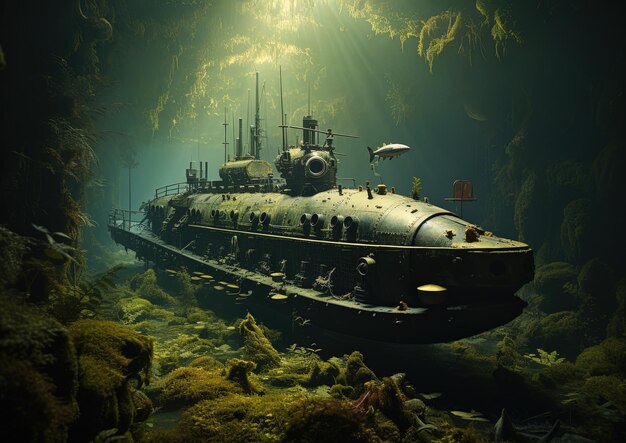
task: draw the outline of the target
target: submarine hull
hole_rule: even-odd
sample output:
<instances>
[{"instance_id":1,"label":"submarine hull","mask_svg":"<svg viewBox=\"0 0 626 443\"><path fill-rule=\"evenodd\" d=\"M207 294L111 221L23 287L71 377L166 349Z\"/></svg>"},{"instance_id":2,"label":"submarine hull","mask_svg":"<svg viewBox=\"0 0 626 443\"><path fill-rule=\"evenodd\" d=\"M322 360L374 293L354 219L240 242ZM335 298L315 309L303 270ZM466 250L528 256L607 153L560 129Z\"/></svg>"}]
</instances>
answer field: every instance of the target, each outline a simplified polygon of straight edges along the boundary
<instances>
[{"instance_id":1,"label":"submarine hull","mask_svg":"<svg viewBox=\"0 0 626 443\"><path fill-rule=\"evenodd\" d=\"M136 252L137 258L154 263L161 268L184 268L189 272L202 272L214 276L216 281L228 281L236 283L236 291L216 291L207 281L208 296L216 298L218 303L241 303L252 309L262 307L290 318L294 315L310 320L315 326L348 335L376 341L411 344L446 342L480 333L506 323L520 315L527 303L512 295L521 282L502 281L500 285L468 285L466 281L477 277L480 267L476 260L481 251L465 251L466 255L462 262L474 261L467 277L457 270L455 280L450 280L445 302L427 306L405 295L407 302L404 307L381 304L380 300L390 299L383 286L381 293L368 290L351 297L339 290L344 285L344 290L354 284L354 279L334 279L333 290L321 288L310 278L318 256L333 266L337 275L341 275L342 260L347 269L367 251L373 251L384 263L386 254L394 258L396 272L393 278L397 281L398 270L405 262L407 274L414 265L430 272L429 278L443 280L450 271L442 265L459 258L459 252L416 247L346 244L325 244L311 239L276 237L261 233L247 233L229 229L191 225L187 227L187 236L195 238L190 241L183 235L184 245L169 244L145 227L138 225L129 229L124 223L115 222L108 224L111 235L116 242ZM527 265L528 251L507 252L509 268L516 262L520 269ZM245 256L253 248L281 257L278 263L266 263L254 254ZM305 249L310 275L302 275L301 268L291 254L301 257ZM210 244L216 252L213 257L199 254L194 245ZM277 267L282 261L284 277L277 279L266 272ZM273 298L277 293L285 296L280 301ZM483 255L503 254L501 251L484 253ZM335 248L335 262L329 248ZM388 292L397 286L390 282ZM431 273L440 268L439 277ZM494 261L485 259L486 266ZM232 251L235 242L237 251ZM369 283L361 281L363 287ZM288 266L289 261L297 264Z\"/></svg>"}]
</instances>

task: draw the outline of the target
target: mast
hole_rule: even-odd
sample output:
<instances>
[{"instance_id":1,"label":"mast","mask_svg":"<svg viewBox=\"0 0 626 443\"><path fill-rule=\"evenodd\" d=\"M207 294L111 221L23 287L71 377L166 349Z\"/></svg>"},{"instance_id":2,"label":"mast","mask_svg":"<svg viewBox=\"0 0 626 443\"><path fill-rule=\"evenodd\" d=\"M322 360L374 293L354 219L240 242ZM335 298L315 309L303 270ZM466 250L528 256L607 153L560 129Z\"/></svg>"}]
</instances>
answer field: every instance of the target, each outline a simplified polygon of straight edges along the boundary
<instances>
[{"instance_id":1,"label":"mast","mask_svg":"<svg viewBox=\"0 0 626 443\"><path fill-rule=\"evenodd\" d=\"M228 146L227 137L227 126L229 125L227 122L227 110L225 107L225 117L223 125L224 127L224 143L223 141L224 148L224 161L226 164L227 160L227 150Z\"/></svg>"},{"instance_id":2,"label":"mast","mask_svg":"<svg viewBox=\"0 0 626 443\"><path fill-rule=\"evenodd\" d=\"M255 110L254 125L250 127L250 134L251 138L250 149L250 155L256 159L260 159L261 141L260 116L259 88L259 81L258 72L256 72L256 82L255 105Z\"/></svg>"},{"instance_id":3,"label":"mast","mask_svg":"<svg viewBox=\"0 0 626 443\"><path fill-rule=\"evenodd\" d=\"M260 115L260 109L259 86L259 75L256 71L256 92L255 115L253 144L254 148L253 155L258 161L260 159L261 143Z\"/></svg>"},{"instance_id":4,"label":"mast","mask_svg":"<svg viewBox=\"0 0 626 443\"><path fill-rule=\"evenodd\" d=\"M281 116L281 120L282 142L282 152L286 151L286 147L285 132L286 128L285 123L285 118L283 102L283 98L282 75L282 66L279 66L280 91Z\"/></svg>"}]
</instances>

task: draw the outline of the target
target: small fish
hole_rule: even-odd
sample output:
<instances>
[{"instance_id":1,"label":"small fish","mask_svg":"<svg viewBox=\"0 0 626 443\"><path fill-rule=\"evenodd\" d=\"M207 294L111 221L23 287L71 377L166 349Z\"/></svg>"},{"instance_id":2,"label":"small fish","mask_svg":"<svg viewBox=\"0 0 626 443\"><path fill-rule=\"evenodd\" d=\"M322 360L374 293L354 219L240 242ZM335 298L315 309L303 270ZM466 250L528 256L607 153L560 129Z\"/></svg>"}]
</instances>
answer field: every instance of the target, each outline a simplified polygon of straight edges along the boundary
<instances>
[{"instance_id":1,"label":"small fish","mask_svg":"<svg viewBox=\"0 0 626 443\"><path fill-rule=\"evenodd\" d=\"M442 393L436 392L432 393L420 393L419 395L425 400L430 400L435 399L441 397Z\"/></svg>"},{"instance_id":2,"label":"small fish","mask_svg":"<svg viewBox=\"0 0 626 443\"><path fill-rule=\"evenodd\" d=\"M391 144L384 144L374 150L368 146L367 148L369 152L370 160L370 164L376 156L383 159L383 160L387 158L391 159L397 157L410 150L409 146L402 144L393 143Z\"/></svg>"}]
</instances>

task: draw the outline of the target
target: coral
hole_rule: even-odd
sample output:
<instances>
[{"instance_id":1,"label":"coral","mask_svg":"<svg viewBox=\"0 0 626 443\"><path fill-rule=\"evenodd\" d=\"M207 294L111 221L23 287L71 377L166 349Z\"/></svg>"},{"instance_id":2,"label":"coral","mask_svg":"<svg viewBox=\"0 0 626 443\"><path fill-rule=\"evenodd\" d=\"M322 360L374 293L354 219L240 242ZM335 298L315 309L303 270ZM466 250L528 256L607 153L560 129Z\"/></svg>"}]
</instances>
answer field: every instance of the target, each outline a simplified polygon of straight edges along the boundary
<instances>
[{"instance_id":1,"label":"coral","mask_svg":"<svg viewBox=\"0 0 626 443\"><path fill-rule=\"evenodd\" d=\"M239 326L239 331L244 339L244 358L252 361L256 363L259 370L263 370L280 365L281 359L279 354L273 347L269 340L265 336L252 315L249 312L246 317Z\"/></svg>"},{"instance_id":2,"label":"coral","mask_svg":"<svg viewBox=\"0 0 626 443\"><path fill-rule=\"evenodd\" d=\"M534 284L537 291L542 297L540 307L544 312L551 313L566 310L571 310L576 308L578 304L578 300L574 297L575 293L574 287L577 287L576 278L577 272L574 266L568 263L562 262L554 262L542 266L536 270Z\"/></svg>"},{"instance_id":3,"label":"coral","mask_svg":"<svg viewBox=\"0 0 626 443\"><path fill-rule=\"evenodd\" d=\"M571 201L564 209L560 231L561 245L567 260L573 263L579 263L586 258L590 256L594 240L593 228L594 214L594 207L592 201L586 198L582 198Z\"/></svg>"},{"instance_id":4,"label":"coral","mask_svg":"<svg viewBox=\"0 0 626 443\"><path fill-rule=\"evenodd\" d=\"M66 329L55 320L35 308L0 295L0 394L3 410L0 420L0 428L5 437L12 436L20 441L67 441L69 428L78 415L76 399L77 379L77 364L75 352Z\"/></svg>"},{"instance_id":5,"label":"coral","mask_svg":"<svg viewBox=\"0 0 626 443\"><path fill-rule=\"evenodd\" d=\"M233 358L227 362L226 375L226 379L231 381L238 385L246 394L254 393L258 393L262 391L261 387L257 383L250 380L250 375L255 368L256 370L256 365L254 362Z\"/></svg>"},{"instance_id":6,"label":"coral","mask_svg":"<svg viewBox=\"0 0 626 443\"><path fill-rule=\"evenodd\" d=\"M168 408L177 408L183 405L190 405L202 400L212 400L227 395L243 392L238 384L228 380L221 374L222 370L208 370L201 367L180 367L171 372L159 382L157 388L160 392L159 399L162 406Z\"/></svg>"},{"instance_id":7,"label":"coral","mask_svg":"<svg viewBox=\"0 0 626 443\"><path fill-rule=\"evenodd\" d=\"M77 395L80 412L80 417L71 430L70 435L89 440L103 430L117 428L120 435L126 432L134 421L136 413L130 380L136 380L138 386L149 383L153 346L152 339L112 322L91 320L80 320L69 326L70 335L75 345L78 358L78 371L79 387Z\"/></svg>"}]
</instances>

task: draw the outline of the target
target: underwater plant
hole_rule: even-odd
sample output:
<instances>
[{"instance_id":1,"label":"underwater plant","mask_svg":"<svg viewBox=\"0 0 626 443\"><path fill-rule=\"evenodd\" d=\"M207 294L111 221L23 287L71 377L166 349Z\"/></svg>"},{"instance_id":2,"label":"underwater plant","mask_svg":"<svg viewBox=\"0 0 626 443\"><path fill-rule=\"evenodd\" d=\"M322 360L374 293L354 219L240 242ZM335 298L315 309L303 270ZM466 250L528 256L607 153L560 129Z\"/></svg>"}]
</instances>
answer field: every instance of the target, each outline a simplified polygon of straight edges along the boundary
<instances>
[{"instance_id":1,"label":"underwater plant","mask_svg":"<svg viewBox=\"0 0 626 443\"><path fill-rule=\"evenodd\" d=\"M67 441L70 427L78 416L78 405L76 399L76 392L78 387L76 354L67 331L59 322L41 310L2 293L0 297L0 394L3 410L0 419L0 428L4 438L16 441Z\"/></svg>"},{"instance_id":2,"label":"underwater plant","mask_svg":"<svg viewBox=\"0 0 626 443\"><path fill-rule=\"evenodd\" d=\"M159 392L160 405L167 409L173 409L194 404L202 400L212 400L227 395L244 392L239 383L230 380L222 374L222 368L206 369L202 367L179 367L168 374L161 380L157 384L156 388Z\"/></svg>"},{"instance_id":3,"label":"underwater plant","mask_svg":"<svg viewBox=\"0 0 626 443\"><path fill-rule=\"evenodd\" d=\"M239 326L239 331L244 339L244 359L255 362L259 369L262 370L280 365L281 359L279 354L263 333L262 329L258 326L253 316L249 312Z\"/></svg>"},{"instance_id":4,"label":"underwater plant","mask_svg":"<svg viewBox=\"0 0 626 443\"><path fill-rule=\"evenodd\" d=\"M456 11L449 10L433 16L424 22L419 34L418 50L418 54L426 59L431 74L433 70L433 64L436 57L440 55L448 45L454 41L460 26L462 14Z\"/></svg>"},{"instance_id":5,"label":"underwater plant","mask_svg":"<svg viewBox=\"0 0 626 443\"><path fill-rule=\"evenodd\" d=\"M524 358L532 361L540 365L550 367L562 363L566 361L564 357L559 357L557 351L548 352L540 348L537 348L537 353L530 353L524 354Z\"/></svg>"},{"instance_id":6,"label":"underwater plant","mask_svg":"<svg viewBox=\"0 0 626 443\"><path fill-rule=\"evenodd\" d=\"M117 429L116 435L122 435L128 431L135 420L137 414L133 391L150 382L153 342L152 338L143 335L110 321L80 320L70 325L69 332L76 349L78 360L78 386L77 398L80 414L79 420L74 423L70 431L70 439L78 438L92 440L99 432L113 428ZM131 385L132 380L136 388Z\"/></svg>"},{"instance_id":7,"label":"underwater plant","mask_svg":"<svg viewBox=\"0 0 626 443\"><path fill-rule=\"evenodd\" d=\"M415 200L419 200L422 189L422 183L420 178L414 176L412 179L411 192L410 196Z\"/></svg>"}]
</instances>

